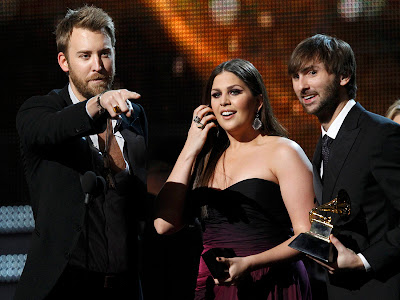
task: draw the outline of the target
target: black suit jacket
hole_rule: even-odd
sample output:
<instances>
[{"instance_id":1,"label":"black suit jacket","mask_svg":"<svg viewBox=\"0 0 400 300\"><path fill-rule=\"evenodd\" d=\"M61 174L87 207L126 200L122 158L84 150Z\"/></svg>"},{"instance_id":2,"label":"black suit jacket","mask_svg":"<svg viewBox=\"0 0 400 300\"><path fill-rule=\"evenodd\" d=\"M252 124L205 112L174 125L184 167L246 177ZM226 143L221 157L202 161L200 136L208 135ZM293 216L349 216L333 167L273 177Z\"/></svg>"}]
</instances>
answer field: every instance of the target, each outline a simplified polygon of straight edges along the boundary
<instances>
[{"instance_id":1,"label":"black suit jacket","mask_svg":"<svg viewBox=\"0 0 400 300\"><path fill-rule=\"evenodd\" d=\"M21 150L35 221L35 228L32 236L31 245L25 267L15 294L15 299L43 299L53 287L63 271L76 244L84 221L84 195L79 178L87 171L95 169L92 163L90 146L87 140L87 136L105 131L107 113L96 120L91 120L86 111L86 101L73 105L68 93L68 87L59 90L54 90L45 96L37 96L29 99L21 106L16 119L17 128L20 138ZM132 188L132 202L139 207L144 200L146 193L146 176L147 122L143 108L139 105L133 104L134 116L128 119L124 115L121 131L122 136L129 129L132 133L130 140L125 140L125 151L135 184ZM137 212L133 211L132 216Z\"/></svg>"},{"instance_id":2,"label":"black suit jacket","mask_svg":"<svg viewBox=\"0 0 400 300\"><path fill-rule=\"evenodd\" d=\"M321 151L321 138L318 142L313 159L314 187L318 203L326 203L335 198L341 189L345 189L349 195L351 203L351 214L349 218L334 217L332 222L335 228L340 230L338 237L346 246L363 255L372 267L372 271L367 273L359 272L344 273L328 277L328 292L331 299L400 299L400 229L399 225L400 207L400 126L386 118L367 111L358 103L349 111L331 147L328 166L324 172L324 181L323 186L320 179Z\"/></svg>"}]
</instances>

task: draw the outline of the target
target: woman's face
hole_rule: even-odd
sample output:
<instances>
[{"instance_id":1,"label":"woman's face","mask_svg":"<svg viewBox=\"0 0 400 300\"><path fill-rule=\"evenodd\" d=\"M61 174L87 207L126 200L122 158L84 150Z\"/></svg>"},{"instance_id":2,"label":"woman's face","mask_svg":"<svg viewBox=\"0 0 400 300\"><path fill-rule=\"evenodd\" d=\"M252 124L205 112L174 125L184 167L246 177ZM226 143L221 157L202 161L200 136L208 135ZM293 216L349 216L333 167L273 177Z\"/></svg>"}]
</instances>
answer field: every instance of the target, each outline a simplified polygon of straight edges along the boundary
<instances>
[{"instance_id":1,"label":"woman's face","mask_svg":"<svg viewBox=\"0 0 400 300\"><path fill-rule=\"evenodd\" d=\"M232 133L250 129L254 120L256 112L262 107L262 96L254 97L251 91L245 83L234 74L228 71L224 71L215 77L211 91L211 106L219 124L225 131Z\"/></svg>"},{"instance_id":2,"label":"woman's face","mask_svg":"<svg viewBox=\"0 0 400 300\"><path fill-rule=\"evenodd\" d=\"M400 124L400 113L396 115L395 116L393 119L393 121L399 124Z\"/></svg>"}]
</instances>

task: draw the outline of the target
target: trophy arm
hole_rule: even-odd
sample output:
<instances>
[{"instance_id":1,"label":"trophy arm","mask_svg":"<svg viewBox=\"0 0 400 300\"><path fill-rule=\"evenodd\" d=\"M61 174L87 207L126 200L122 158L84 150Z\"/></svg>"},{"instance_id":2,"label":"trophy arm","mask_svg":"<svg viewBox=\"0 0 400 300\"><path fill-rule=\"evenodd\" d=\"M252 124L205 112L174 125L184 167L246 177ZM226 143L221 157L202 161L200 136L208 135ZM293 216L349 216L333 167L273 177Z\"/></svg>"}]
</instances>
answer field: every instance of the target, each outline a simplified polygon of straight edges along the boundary
<instances>
[{"instance_id":1,"label":"trophy arm","mask_svg":"<svg viewBox=\"0 0 400 300\"><path fill-rule=\"evenodd\" d=\"M330 212L335 214L344 215L350 215L351 210L349 206L345 205L336 205L338 206L326 207L321 207L317 210L319 211Z\"/></svg>"},{"instance_id":2,"label":"trophy arm","mask_svg":"<svg viewBox=\"0 0 400 300\"><path fill-rule=\"evenodd\" d=\"M321 222L330 224L331 222L331 217L326 217L321 215L316 212L321 210L318 208L313 208L309 213L309 217L310 223L313 223L315 221L321 221ZM327 209L326 211L328 211Z\"/></svg>"}]
</instances>

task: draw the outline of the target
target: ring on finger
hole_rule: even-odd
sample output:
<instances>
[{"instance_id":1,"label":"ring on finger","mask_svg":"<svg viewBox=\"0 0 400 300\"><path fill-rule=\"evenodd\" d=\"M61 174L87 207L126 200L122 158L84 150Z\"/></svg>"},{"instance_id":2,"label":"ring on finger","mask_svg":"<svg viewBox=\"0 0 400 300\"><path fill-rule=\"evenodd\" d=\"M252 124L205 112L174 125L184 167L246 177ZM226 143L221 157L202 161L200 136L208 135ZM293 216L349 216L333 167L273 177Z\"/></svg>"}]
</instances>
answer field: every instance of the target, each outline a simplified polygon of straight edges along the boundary
<instances>
[{"instance_id":1,"label":"ring on finger","mask_svg":"<svg viewBox=\"0 0 400 300\"><path fill-rule=\"evenodd\" d=\"M114 105L116 106L113 106L113 111L118 114L122 112L119 106L118 105Z\"/></svg>"},{"instance_id":2,"label":"ring on finger","mask_svg":"<svg viewBox=\"0 0 400 300\"><path fill-rule=\"evenodd\" d=\"M195 122L199 125L197 127L201 129L204 129L205 125L200 122Z\"/></svg>"},{"instance_id":3,"label":"ring on finger","mask_svg":"<svg viewBox=\"0 0 400 300\"><path fill-rule=\"evenodd\" d=\"M201 124L200 120L201 122L201 119L197 116L195 116L193 120L193 122L198 123L196 124Z\"/></svg>"}]
</instances>

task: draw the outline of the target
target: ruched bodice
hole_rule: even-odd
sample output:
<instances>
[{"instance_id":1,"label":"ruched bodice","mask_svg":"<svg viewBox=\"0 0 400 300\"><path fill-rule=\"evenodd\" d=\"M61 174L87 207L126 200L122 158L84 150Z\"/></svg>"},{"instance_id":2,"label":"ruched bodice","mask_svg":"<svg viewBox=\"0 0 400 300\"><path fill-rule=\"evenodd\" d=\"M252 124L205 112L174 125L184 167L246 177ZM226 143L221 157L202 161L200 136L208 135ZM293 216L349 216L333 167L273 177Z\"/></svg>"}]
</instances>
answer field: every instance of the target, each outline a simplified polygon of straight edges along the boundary
<instances>
[{"instance_id":1,"label":"ruched bodice","mask_svg":"<svg viewBox=\"0 0 400 300\"><path fill-rule=\"evenodd\" d=\"M283 202L278 185L270 181L256 178L241 181L223 190L218 190L210 188L199 188L193 191L193 197L201 206L206 205L207 209L207 216L202 217L205 229L203 236L203 242L205 251L212 247L228 247L235 248L237 256L243 256L264 251L280 243L289 238L292 233L290 220ZM230 239L226 239L229 235Z\"/></svg>"},{"instance_id":2,"label":"ruched bodice","mask_svg":"<svg viewBox=\"0 0 400 300\"><path fill-rule=\"evenodd\" d=\"M200 219L203 225L203 253L212 248L233 248L237 256L246 256L263 252L280 244L286 240L293 234L289 217L282 198L279 185L267 180L256 178L250 178L236 183L223 190L204 187L196 188L190 193L190 197L195 206L206 208ZM235 286L227 287L210 285L211 274L201 258L196 291L196 299L205 299L205 294L215 293L213 297L206 299L248 299L237 297L242 287L242 296L251 290L251 295L257 299L274 299L276 292L289 296L278 299L302 299L302 293L309 290L308 279L304 267L301 262L282 264L276 268L265 268L252 272L252 287L246 286ZM268 280L268 284L261 283Z\"/></svg>"}]
</instances>

